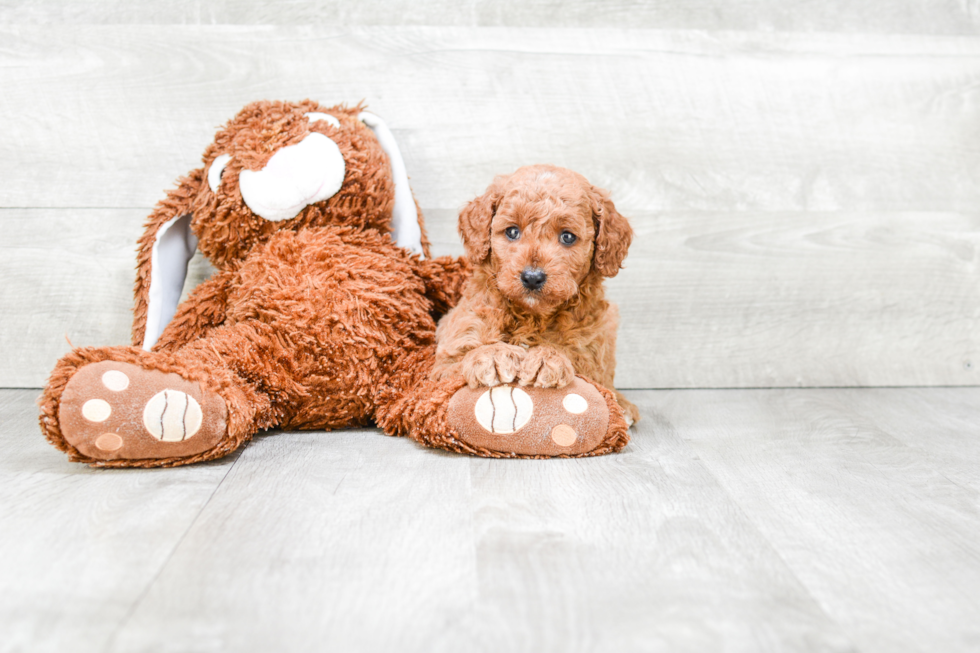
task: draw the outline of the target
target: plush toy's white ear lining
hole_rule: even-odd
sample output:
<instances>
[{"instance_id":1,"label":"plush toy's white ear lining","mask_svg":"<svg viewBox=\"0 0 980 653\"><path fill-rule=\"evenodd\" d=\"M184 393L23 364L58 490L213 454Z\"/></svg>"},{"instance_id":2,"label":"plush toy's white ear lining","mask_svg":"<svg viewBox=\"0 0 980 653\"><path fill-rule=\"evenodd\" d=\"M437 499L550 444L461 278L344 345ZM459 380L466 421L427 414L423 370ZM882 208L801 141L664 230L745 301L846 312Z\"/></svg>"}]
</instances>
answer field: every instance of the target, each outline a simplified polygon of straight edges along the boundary
<instances>
[{"instance_id":1,"label":"plush toy's white ear lining","mask_svg":"<svg viewBox=\"0 0 980 653\"><path fill-rule=\"evenodd\" d=\"M190 230L191 214L186 214L174 218L163 224L157 232L151 255L151 280L148 296L147 316L144 339L142 346L143 350L150 350L159 338L166 326L174 316L181 295L189 261L193 256L199 239Z\"/></svg>"},{"instance_id":2,"label":"plush toy's white ear lining","mask_svg":"<svg viewBox=\"0 0 980 653\"><path fill-rule=\"evenodd\" d=\"M392 236L396 244L422 256L421 233L417 209L409 186L407 173L400 151L392 133L381 118L368 112L363 112L357 117L373 131L383 149L389 157L392 175L395 183L395 202L392 219Z\"/></svg>"}]
</instances>

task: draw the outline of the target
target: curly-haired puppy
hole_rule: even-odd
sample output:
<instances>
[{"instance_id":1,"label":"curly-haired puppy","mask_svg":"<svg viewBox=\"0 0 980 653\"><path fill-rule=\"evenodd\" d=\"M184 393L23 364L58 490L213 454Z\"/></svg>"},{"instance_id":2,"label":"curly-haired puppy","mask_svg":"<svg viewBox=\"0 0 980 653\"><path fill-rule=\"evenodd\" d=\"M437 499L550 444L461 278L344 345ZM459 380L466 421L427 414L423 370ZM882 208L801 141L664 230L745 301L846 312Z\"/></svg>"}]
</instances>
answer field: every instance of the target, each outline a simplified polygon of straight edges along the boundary
<instances>
[{"instance_id":1,"label":"curly-haired puppy","mask_svg":"<svg viewBox=\"0 0 980 653\"><path fill-rule=\"evenodd\" d=\"M632 231L626 219L618 213L606 192L591 185L581 174L551 165L526 166L509 175L497 177L484 194L468 203L459 216L459 231L474 271L458 305L438 324L435 379L461 374L472 388L512 382L540 387L565 387L578 373L613 391L618 308L604 299L603 279L617 275L632 239ZM638 409L618 392L614 393L629 423L639 418Z\"/></svg>"}]
</instances>

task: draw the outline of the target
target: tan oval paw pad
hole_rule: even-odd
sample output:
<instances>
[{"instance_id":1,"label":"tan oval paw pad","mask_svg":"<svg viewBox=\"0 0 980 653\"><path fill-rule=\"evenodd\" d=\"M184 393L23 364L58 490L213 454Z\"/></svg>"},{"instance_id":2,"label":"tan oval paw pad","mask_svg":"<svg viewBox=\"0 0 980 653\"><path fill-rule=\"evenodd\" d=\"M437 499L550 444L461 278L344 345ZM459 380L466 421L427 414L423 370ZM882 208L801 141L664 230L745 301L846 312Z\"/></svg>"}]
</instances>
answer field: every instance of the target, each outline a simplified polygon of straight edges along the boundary
<instances>
[{"instance_id":1,"label":"tan oval paw pad","mask_svg":"<svg viewBox=\"0 0 980 653\"><path fill-rule=\"evenodd\" d=\"M97 438L95 441L95 446L99 448L100 450L109 452L117 450L123 446L123 439L118 435L114 433L105 433Z\"/></svg>"},{"instance_id":2,"label":"tan oval paw pad","mask_svg":"<svg viewBox=\"0 0 980 653\"><path fill-rule=\"evenodd\" d=\"M575 443L577 436L575 429L570 426L564 424L560 424L551 429L551 439L560 446L564 447L568 447Z\"/></svg>"},{"instance_id":3,"label":"tan oval paw pad","mask_svg":"<svg viewBox=\"0 0 980 653\"><path fill-rule=\"evenodd\" d=\"M565 396L562 402L563 408L570 413L578 415L584 413L588 408L588 403L586 399L580 395L575 393L570 393Z\"/></svg>"},{"instance_id":4,"label":"tan oval paw pad","mask_svg":"<svg viewBox=\"0 0 980 653\"><path fill-rule=\"evenodd\" d=\"M474 411L477 422L487 431L497 434L507 434L515 432L524 426L531 418L533 414L533 403L529 395L521 389L511 386L497 386L486 391L475 404Z\"/></svg>"},{"instance_id":5,"label":"tan oval paw pad","mask_svg":"<svg viewBox=\"0 0 980 653\"><path fill-rule=\"evenodd\" d=\"M158 440L170 442L181 441L194 436L200 428L203 420L203 414L199 404L194 398L183 392L171 389L166 389L159 392L148 401L143 412L143 423L148 432Z\"/></svg>"},{"instance_id":6,"label":"tan oval paw pad","mask_svg":"<svg viewBox=\"0 0 980 653\"><path fill-rule=\"evenodd\" d=\"M101 379L104 386L108 389L114 392L121 392L127 389L129 386L130 381L128 376L123 372L116 370L109 370L102 375Z\"/></svg>"},{"instance_id":7,"label":"tan oval paw pad","mask_svg":"<svg viewBox=\"0 0 980 653\"><path fill-rule=\"evenodd\" d=\"M103 422L109 418L112 412L110 404L102 399L92 399L85 402L82 407L82 415L88 420L92 422Z\"/></svg>"}]
</instances>

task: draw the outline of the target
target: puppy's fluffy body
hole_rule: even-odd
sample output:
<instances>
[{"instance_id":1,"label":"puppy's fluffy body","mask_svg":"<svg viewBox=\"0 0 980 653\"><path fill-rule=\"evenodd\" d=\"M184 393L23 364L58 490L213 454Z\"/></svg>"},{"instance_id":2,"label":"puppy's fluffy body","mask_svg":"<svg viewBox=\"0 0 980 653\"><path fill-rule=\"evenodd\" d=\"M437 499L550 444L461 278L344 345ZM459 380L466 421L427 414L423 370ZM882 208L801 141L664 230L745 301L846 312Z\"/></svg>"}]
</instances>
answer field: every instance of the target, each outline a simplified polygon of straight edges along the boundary
<instances>
[{"instance_id":1,"label":"puppy's fluffy body","mask_svg":"<svg viewBox=\"0 0 980 653\"><path fill-rule=\"evenodd\" d=\"M603 279L617 275L632 239L632 231L626 219L618 213L605 191L595 188L580 174L553 165L524 166L511 175L497 177L485 193L467 204L460 214L459 229L468 257L475 268L458 305L441 320L437 330L437 348L434 378L462 375L472 388L513 382L540 387L564 387L577 373L613 390L618 309L604 299ZM639 419L637 408L616 391L617 400L629 420Z\"/></svg>"}]
</instances>

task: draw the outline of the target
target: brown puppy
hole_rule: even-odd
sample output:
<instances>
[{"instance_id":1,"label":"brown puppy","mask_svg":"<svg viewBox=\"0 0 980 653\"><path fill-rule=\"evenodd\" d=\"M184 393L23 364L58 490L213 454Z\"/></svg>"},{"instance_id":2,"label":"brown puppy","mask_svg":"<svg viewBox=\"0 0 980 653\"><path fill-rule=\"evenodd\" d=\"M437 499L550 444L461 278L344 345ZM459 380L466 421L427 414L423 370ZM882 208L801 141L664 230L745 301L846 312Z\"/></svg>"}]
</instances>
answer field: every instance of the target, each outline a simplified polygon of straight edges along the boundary
<instances>
[{"instance_id":1,"label":"brown puppy","mask_svg":"<svg viewBox=\"0 0 980 653\"><path fill-rule=\"evenodd\" d=\"M440 321L437 331L437 351L433 376L436 380L460 374L472 388L513 382L538 387L565 387L578 373L614 391L629 423L639 419L637 408L613 389L618 308L604 299L603 279L617 275L632 239L632 229L603 190L593 187L581 174L548 164L523 167L510 175L497 177L485 193L467 204L460 214L459 231L474 271L458 305Z\"/></svg>"}]
</instances>

